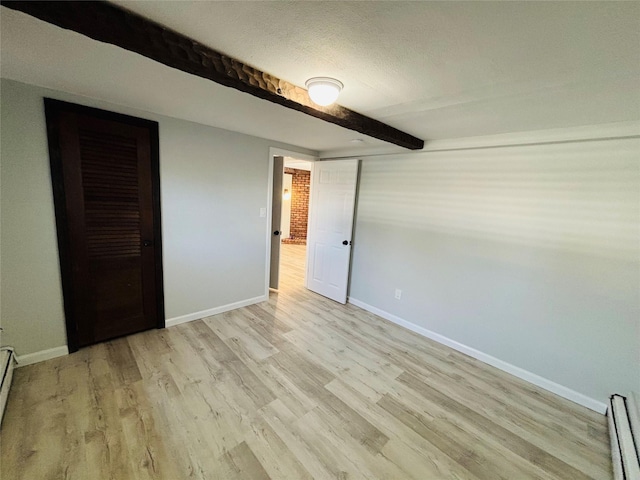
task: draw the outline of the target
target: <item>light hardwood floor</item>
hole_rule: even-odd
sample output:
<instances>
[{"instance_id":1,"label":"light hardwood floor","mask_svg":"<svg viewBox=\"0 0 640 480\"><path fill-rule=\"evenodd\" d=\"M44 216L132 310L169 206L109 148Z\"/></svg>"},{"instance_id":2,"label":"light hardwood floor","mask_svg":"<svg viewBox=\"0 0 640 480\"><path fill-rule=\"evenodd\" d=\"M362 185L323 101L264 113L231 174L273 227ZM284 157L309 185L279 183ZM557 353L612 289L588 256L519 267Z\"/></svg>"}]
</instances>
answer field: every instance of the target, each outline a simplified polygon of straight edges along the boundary
<instances>
[{"instance_id":1,"label":"light hardwood floor","mask_svg":"<svg viewBox=\"0 0 640 480\"><path fill-rule=\"evenodd\" d=\"M265 303L162 330L151 331L84 349L74 354L16 370L1 435L1 479L115 479L416 479L611 479L606 418L388 322L351 305L341 306L303 289L304 246L284 245L281 289Z\"/></svg>"}]
</instances>

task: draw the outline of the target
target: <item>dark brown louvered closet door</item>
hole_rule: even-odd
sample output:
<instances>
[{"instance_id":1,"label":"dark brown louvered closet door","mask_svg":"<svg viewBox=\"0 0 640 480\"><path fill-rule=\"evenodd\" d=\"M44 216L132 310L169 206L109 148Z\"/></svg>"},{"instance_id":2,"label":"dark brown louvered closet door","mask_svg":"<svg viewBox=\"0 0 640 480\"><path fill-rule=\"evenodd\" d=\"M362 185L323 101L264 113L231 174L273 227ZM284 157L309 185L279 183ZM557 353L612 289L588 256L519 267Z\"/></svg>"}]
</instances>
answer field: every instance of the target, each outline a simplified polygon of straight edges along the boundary
<instances>
[{"instance_id":1,"label":"dark brown louvered closet door","mask_svg":"<svg viewBox=\"0 0 640 480\"><path fill-rule=\"evenodd\" d=\"M138 119L82 109L67 111L57 102L48 101L47 108L54 189L56 185L56 176L60 175L56 201L64 199L64 205L56 205L68 334L70 347L74 340L81 346L164 325L161 301L161 264L159 252L159 200L157 180L157 144L152 150L152 140L157 141L157 124ZM69 330L75 328L76 338L72 339Z\"/></svg>"}]
</instances>

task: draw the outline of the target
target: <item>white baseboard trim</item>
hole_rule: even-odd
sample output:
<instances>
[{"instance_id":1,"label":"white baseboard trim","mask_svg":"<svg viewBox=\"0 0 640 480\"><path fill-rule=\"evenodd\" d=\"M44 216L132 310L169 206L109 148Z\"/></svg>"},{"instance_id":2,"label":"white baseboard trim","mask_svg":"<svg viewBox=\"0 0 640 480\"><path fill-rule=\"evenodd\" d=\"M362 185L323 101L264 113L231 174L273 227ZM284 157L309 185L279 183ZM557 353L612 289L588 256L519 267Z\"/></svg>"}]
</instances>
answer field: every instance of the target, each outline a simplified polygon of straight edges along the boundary
<instances>
[{"instance_id":1,"label":"white baseboard trim","mask_svg":"<svg viewBox=\"0 0 640 480\"><path fill-rule=\"evenodd\" d=\"M210 309L182 316L169 319L165 322L166 327L169 327L199 319L203 318L257 303L268 300L268 295L264 295L252 298ZM15 357L17 362L17 368L69 354L68 346L62 346Z\"/></svg>"},{"instance_id":2,"label":"white baseboard trim","mask_svg":"<svg viewBox=\"0 0 640 480\"><path fill-rule=\"evenodd\" d=\"M68 348L65 344L65 346L56 347L49 349L36 352L15 357L18 363L17 364L18 368L43 361L62 356L70 354Z\"/></svg>"},{"instance_id":3,"label":"white baseboard trim","mask_svg":"<svg viewBox=\"0 0 640 480\"><path fill-rule=\"evenodd\" d=\"M410 322L359 300L349 297L348 302L352 304L421 335L497 368L535 385L601 414L606 414L607 405L580 393L533 373L458 342L442 335Z\"/></svg>"},{"instance_id":4,"label":"white baseboard trim","mask_svg":"<svg viewBox=\"0 0 640 480\"><path fill-rule=\"evenodd\" d=\"M240 301L217 307L173 318L166 320L165 325L166 327L170 327L181 324L211 316L258 303L268 300L268 295L262 295L260 296Z\"/></svg>"}]
</instances>

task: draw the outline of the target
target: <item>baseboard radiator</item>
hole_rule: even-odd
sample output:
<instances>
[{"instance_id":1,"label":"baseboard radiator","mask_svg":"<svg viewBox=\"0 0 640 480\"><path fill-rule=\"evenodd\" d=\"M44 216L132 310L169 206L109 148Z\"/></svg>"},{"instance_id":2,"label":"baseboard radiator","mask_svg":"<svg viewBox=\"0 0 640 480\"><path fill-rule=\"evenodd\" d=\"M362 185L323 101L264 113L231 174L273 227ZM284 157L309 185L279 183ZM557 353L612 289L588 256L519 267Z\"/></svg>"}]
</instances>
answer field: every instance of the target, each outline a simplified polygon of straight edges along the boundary
<instances>
[{"instance_id":1,"label":"baseboard radiator","mask_svg":"<svg viewBox=\"0 0 640 480\"><path fill-rule=\"evenodd\" d=\"M16 361L13 349L9 347L2 347L0 350L0 371L2 375L2 379L0 387L0 425L1 425L8 397L15 365Z\"/></svg>"},{"instance_id":2,"label":"baseboard radiator","mask_svg":"<svg viewBox=\"0 0 640 480\"><path fill-rule=\"evenodd\" d=\"M640 480L640 398L637 393L633 393L626 397L615 394L610 397L607 413L611 443L614 476L615 480Z\"/></svg>"}]
</instances>

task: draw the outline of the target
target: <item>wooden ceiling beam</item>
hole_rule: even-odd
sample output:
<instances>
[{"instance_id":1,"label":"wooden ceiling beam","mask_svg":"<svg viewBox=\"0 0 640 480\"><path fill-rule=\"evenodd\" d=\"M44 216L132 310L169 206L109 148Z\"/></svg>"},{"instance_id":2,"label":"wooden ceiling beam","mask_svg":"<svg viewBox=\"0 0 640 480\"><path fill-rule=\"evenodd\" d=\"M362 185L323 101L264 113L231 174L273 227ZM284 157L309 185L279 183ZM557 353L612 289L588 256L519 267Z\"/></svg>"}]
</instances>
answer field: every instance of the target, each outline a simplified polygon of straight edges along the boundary
<instances>
[{"instance_id":1,"label":"wooden ceiling beam","mask_svg":"<svg viewBox=\"0 0 640 480\"><path fill-rule=\"evenodd\" d=\"M311 101L306 90L227 56L148 19L106 2L30 1L4 1L0 3L9 8L20 11L57 26L74 31L99 41L112 44L147 57L171 67L253 95L360 133L413 150L423 149L424 141L381 122L335 104L327 107L321 107Z\"/></svg>"}]
</instances>

